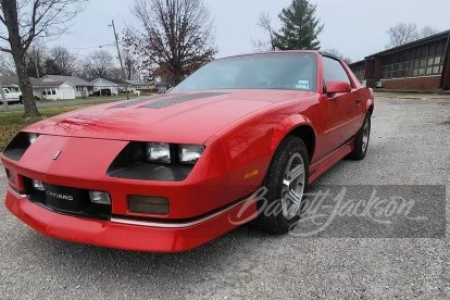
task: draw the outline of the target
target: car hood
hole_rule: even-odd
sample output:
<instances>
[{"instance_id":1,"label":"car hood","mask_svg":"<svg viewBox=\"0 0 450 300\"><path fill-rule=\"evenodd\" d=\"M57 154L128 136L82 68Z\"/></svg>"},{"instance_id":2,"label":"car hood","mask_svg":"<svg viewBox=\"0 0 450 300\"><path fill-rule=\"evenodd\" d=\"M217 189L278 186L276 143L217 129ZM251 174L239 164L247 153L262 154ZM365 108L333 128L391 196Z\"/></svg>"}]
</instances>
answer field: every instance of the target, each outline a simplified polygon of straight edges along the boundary
<instances>
[{"instance_id":1,"label":"car hood","mask_svg":"<svg viewBox=\"0 0 450 300\"><path fill-rule=\"evenodd\" d=\"M171 93L156 97L110 103L64 114L48 119L27 127L24 131L50 135L106 139L141 141L153 141L179 143L203 143L217 131L237 121L247 115L280 101L311 96L312 92L301 91L257 90L234 91L226 90L217 90L213 91L201 91L182 93Z\"/></svg>"}]
</instances>

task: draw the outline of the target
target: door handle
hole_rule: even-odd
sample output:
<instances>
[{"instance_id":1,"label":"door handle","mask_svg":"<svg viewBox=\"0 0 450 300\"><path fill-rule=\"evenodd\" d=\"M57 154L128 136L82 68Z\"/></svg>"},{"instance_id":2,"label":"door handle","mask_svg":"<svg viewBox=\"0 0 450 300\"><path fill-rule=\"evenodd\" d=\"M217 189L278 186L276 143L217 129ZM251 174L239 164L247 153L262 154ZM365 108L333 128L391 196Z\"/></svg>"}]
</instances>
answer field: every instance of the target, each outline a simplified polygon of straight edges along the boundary
<instances>
[{"instance_id":1,"label":"door handle","mask_svg":"<svg viewBox=\"0 0 450 300\"><path fill-rule=\"evenodd\" d=\"M356 99L356 102L358 105L361 104L362 100L361 102L361 99Z\"/></svg>"}]
</instances>

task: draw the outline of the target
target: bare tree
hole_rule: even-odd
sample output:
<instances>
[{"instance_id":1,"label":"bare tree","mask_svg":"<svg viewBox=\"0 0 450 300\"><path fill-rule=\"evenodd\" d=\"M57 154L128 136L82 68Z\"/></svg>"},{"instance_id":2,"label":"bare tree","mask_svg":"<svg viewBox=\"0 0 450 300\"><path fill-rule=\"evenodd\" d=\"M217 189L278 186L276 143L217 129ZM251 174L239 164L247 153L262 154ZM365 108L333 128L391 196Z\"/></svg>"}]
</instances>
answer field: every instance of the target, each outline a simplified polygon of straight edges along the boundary
<instances>
[{"instance_id":1,"label":"bare tree","mask_svg":"<svg viewBox=\"0 0 450 300\"><path fill-rule=\"evenodd\" d=\"M124 63L126 75L126 80L139 79L140 77L138 63L137 59L130 54L129 52L125 52L123 56L124 56Z\"/></svg>"},{"instance_id":2,"label":"bare tree","mask_svg":"<svg viewBox=\"0 0 450 300\"><path fill-rule=\"evenodd\" d=\"M121 68L119 67L114 67L110 69L106 78L106 79L111 80L117 82L123 82L123 73ZM125 80L129 80L128 78Z\"/></svg>"},{"instance_id":3,"label":"bare tree","mask_svg":"<svg viewBox=\"0 0 450 300\"><path fill-rule=\"evenodd\" d=\"M419 35L420 38L424 38L430 36L431 36L438 33L439 31L437 29L427 25L428 26L424 26L420 32Z\"/></svg>"},{"instance_id":4,"label":"bare tree","mask_svg":"<svg viewBox=\"0 0 450 300\"><path fill-rule=\"evenodd\" d=\"M82 10L82 4L88 0L0 0L0 24L3 25L0 29L0 38L3 42L0 48L0 50L12 54L19 79L19 84L22 92L26 117L40 116L33 96L32 88L29 77L26 71L26 54L30 46L37 37L47 37L60 35L67 29L66 25Z\"/></svg>"},{"instance_id":5,"label":"bare tree","mask_svg":"<svg viewBox=\"0 0 450 300\"><path fill-rule=\"evenodd\" d=\"M77 64L77 60L75 56L67 49L63 47L59 46L54 48L50 50L50 58L59 71L60 75L73 76L76 71Z\"/></svg>"},{"instance_id":6,"label":"bare tree","mask_svg":"<svg viewBox=\"0 0 450 300\"><path fill-rule=\"evenodd\" d=\"M140 40L134 30L130 28L126 28L123 33L124 38L122 44L125 51L123 51L124 61L125 67L127 74L127 78L136 79L143 77L149 77L149 74L153 74L155 71L155 64L151 62L145 49L142 48L143 43Z\"/></svg>"},{"instance_id":7,"label":"bare tree","mask_svg":"<svg viewBox=\"0 0 450 300\"><path fill-rule=\"evenodd\" d=\"M111 70L114 66L113 61L113 56L108 51L104 50L99 50L91 53L88 57L83 67L84 68L83 75L86 79L92 80L98 78L107 78L110 74Z\"/></svg>"},{"instance_id":8,"label":"bare tree","mask_svg":"<svg viewBox=\"0 0 450 300\"><path fill-rule=\"evenodd\" d=\"M436 34L440 31L430 26L424 26L419 32L417 25L413 23L398 23L397 25L391 26L387 32L389 36L390 42L386 47L386 48L399 46L410 42Z\"/></svg>"},{"instance_id":9,"label":"bare tree","mask_svg":"<svg viewBox=\"0 0 450 300\"><path fill-rule=\"evenodd\" d=\"M329 48L331 49L326 49L324 52L331 54L337 57L342 60L347 64L348 64L352 63L352 59L348 57L347 57L340 53L340 51L334 48Z\"/></svg>"},{"instance_id":10,"label":"bare tree","mask_svg":"<svg viewBox=\"0 0 450 300\"><path fill-rule=\"evenodd\" d=\"M168 82L172 85L179 83L185 77L204 64L212 60L215 53L212 31L212 24L209 11L205 7L202 0L135 0L132 11L140 23L140 29L128 28L125 38L125 45L127 50L134 50L142 57L150 72L155 72L162 68L168 71Z\"/></svg>"},{"instance_id":11,"label":"bare tree","mask_svg":"<svg viewBox=\"0 0 450 300\"><path fill-rule=\"evenodd\" d=\"M46 72L44 71L45 67L45 62L47 55L45 48L40 45L36 43L34 43L28 50L26 54L26 71L29 77L37 77L37 73L38 71L41 76L44 76Z\"/></svg>"},{"instance_id":12,"label":"bare tree","mask_svg":"<svg viewBox=\"0 0 450 300\"><path fill-rule=\"evenodd\" d=\"M261 13L259 16L258 22L255 24L260 27L265 31L268 36L268 41L256 40L258 41L253 41L253 45L256 51L263 51L270 50L274 51L276 50L275 43L274 31L272 25L271 19L269 14L267 13Z\"/></svg>"},{"instance_id":13,"label":"bare tree","mask_svg":"<svg viewBox=\"0 0 450 300\"><path fill-rule=\"evenodd\" d=\"M389 36L390 42L388 46L389 47L394 47L402 45L406 43L411 42L418 39L419 37L417 30L417 25L412 23L406 24L408 23L399 23L389 28L387 32Z\"/></svg>"},{"instance_id":14,"label":"bare tree","mask_svg":"<svg viewBox=\"0 0 450 300\"><path fill-rule=\"evenodd\" d=\"M10 55L4 55L0 54L0 74L6 76L11 76L15 75L14 66Z\"/></svg>"}]
</instances>

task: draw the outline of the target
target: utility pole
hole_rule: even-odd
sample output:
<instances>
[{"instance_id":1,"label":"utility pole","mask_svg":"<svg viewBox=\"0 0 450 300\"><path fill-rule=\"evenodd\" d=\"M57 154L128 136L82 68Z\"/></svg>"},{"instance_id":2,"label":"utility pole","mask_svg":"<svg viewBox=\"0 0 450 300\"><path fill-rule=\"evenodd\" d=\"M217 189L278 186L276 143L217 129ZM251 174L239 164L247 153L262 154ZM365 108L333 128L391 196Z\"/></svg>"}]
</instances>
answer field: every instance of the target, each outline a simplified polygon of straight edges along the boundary
<instances>
[{"instance_id":1,"label":"utility pole","mask_svg":"<svg viewBox=\"0 0 450 300\"><path fill-rule=\"evenodd\" d=\"M125 88L127 100L129 100L128 88L126 80L126 75L123 62L122 59L119 45L118 40L118 35L117 35L113 19L112 22L109 26L113 28L115 40L116 45L119 59L122 71L123 79L125 86Z\"/></svg>"},{"instance_id":2,"label":"utility pole","mask_svg":"<svg viewBox=\"0 0 450 300\"><path fill-rule=\"evenodd\" d=\"M3 88L3 86L0 78L0 92L2 99L2 101L6 111L10 110L9 109L8 105L8 101L7 101Z\"/></svg>"},{"instance_id":3,"label":"utility pole","mask_svg":"<svg viewBox=\"0 0 450 300\"><path fill-rule=\"evenodd\" d=\"M36 73L38 81L39 89L39 95L40 93L39 99L42 100L42 90L40 77L39 68L38 55L38 51L36 47L34 47L35 57L35 63Z\"/></svg>"}]
</instances>

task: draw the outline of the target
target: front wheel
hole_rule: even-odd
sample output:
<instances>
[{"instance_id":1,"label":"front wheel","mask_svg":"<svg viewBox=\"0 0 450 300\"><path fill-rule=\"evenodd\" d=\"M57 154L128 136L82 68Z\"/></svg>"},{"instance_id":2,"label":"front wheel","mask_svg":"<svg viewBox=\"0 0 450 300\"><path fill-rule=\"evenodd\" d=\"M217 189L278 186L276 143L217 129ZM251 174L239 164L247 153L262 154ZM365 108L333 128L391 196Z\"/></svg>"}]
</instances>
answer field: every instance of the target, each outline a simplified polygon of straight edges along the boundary
<instances>
[{"instance_id":1,"label":"front wheel","mask_svg":"<svg viewBox=\"0 0 450 300\"><path fill-rule=\"evenodd\" d=\"M293 136L288 136L281 144L276 152L267 175L265 182L265 187L267 191L264 198L258 202L259 210L260 213L256 221L256 225L265 231L278 234L287 233L292 226L298 221L302 202L308 182L308 178L309 158L308 151L303 141L299 137Z\"/></svg>"},{"instance_id":2,"label":"front wheel","mask_svg":"<svg viewBox=\"0 0 450 300\"><path fill-rule=\"evenodd\" d=\"M370 138L371 128L371 118L369 114L366 116L362 126L358 133L356 137L355 144L355 149L349 154L349 158L356 160L362 160L365 158L368 148Z\"/></svg>"}]
</instances>

